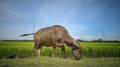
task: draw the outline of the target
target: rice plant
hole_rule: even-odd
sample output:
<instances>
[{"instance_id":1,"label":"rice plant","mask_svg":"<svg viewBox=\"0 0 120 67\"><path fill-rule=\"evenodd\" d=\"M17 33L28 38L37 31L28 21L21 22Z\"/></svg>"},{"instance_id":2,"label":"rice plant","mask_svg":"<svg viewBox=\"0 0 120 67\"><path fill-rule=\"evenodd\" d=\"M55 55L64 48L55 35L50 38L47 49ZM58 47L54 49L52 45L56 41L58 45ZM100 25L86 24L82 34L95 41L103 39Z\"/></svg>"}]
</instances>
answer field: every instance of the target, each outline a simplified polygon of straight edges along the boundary
<instances>
[{"instance_id":1,"label":"rice plant","mask_svg":"<svg viewBox=\"0 0 120 67\"><path fill-rule=\"evenodd\" d=\"M82 42L83 46L82 44L83 49L82 56L91 57L120 57L120 51L119 53L120 49L120 43L96 43ZM0 42L0 58L4 58L5 56L12 55L17 55L19 57L31 57L35 56L34 50L33 46L34 48L34 43L32 42ZM44 56L50 56L51 58L52 54L52 47L43 47L42 50L41 55ZM71 56L69 57L73 56L72 53L72 51L70 47L66 46L65 47L65 48L67 56ZM62 49L58 48L56 50L56 56L60 56L61 54L61 50Z\"/></svg>"}]
</instances>

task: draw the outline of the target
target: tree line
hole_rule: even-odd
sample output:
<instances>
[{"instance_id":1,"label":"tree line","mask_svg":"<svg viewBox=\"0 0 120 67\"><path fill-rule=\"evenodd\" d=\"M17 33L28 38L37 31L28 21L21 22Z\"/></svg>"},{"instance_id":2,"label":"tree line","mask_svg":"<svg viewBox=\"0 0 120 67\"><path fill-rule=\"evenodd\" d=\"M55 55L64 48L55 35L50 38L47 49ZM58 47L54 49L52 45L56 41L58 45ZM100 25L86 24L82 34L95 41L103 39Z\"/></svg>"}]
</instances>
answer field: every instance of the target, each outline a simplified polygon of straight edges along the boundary
<instances>
[{"instance_id":1,"label":"tree line","mask_svg":"<svg viewBox=\"0 0 120 67\"><path fill-rule=\"evenodd\" d=\"M120 43L120 41L116 40L103 40L101 39L88 41L86 40L77 39L77 41L82 42L100 42L113 43ZM34 40L1 40L1 42L34 42Z\"/></svg>"},{"instance_id":2,"label":"tree line","mask_svg":"<svg viewBox=\"0 0 120 67\"><path fill-rule=\"evenodd\" d=\"M103 40L101 39L88 41L87 40L83 40L77 39L77 41L82 42L99 42L112 43L120 43L120 41L118 40Z\"/></svg>"},{"instance_id":3,"label":"tree line","mask_svg":"<svg viewBox=\"0 0 120 67\"><path fill-rule=\"evenodd\" d=\"M1 42L33 42L35 40L1 40Z\"/></svg>"}]
</instances>

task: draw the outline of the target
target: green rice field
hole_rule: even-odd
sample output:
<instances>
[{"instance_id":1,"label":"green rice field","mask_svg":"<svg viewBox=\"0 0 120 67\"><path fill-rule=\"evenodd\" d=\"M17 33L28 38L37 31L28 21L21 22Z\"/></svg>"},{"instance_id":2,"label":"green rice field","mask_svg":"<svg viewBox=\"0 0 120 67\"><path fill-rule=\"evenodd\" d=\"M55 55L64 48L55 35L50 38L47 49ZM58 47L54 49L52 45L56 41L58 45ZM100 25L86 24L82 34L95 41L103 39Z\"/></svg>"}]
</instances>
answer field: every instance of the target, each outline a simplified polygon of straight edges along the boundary
<instances>
[{"instance_id":1,"label":"green rice field","mask_svg":"<svg viewBox=\"0 0 120 67\"><path fill-rule=\"evenodd\" d=\"M73 57L71 48L67 47L67 46L65 47L68 58L66 59L64 59L60 57L61 53L61 52L60 48L57 48L56 51L56 58L51 58L52 54L52 47L43 47L42 51L41 56L40 58L35 58L34 51L34 42L0 42L0 67L80 67L78 66L85 67L120 67L120 43L101 43L87 42L83 42L81 43L83 48L82 56L81 60L77 61L73 59L75 57ZM6 59L7 56L11 56L9 55L13 55L17 56L13 59ZM72 66L73 65L75 66Z\"/></svg>"},{"instance_id":2,"label":"green rice field","mask_svg":"<svg viewBox=\"0 0 120 67\"><path fill-rule=\"evenodd\" d=\"M87 57L120 57L120 43L93 43L83 42L81 43L83 48L82 56ZM34 48L34 43L32 42L0 42L0 58L4 58L5 56L12 55L22 56L29 57L33 57L34 55L34 50L33 46ZM48 56L50 57L52 53L51 54L52 47L43 47L41 55L44 56ZM71 57L72 56L72 52L71 48L70 48L66 46L65 48L66 50L67 55ZM56 56L60 56L61 52L60 48L57 48L56 51Z\"/></svg>"}]
</instances>

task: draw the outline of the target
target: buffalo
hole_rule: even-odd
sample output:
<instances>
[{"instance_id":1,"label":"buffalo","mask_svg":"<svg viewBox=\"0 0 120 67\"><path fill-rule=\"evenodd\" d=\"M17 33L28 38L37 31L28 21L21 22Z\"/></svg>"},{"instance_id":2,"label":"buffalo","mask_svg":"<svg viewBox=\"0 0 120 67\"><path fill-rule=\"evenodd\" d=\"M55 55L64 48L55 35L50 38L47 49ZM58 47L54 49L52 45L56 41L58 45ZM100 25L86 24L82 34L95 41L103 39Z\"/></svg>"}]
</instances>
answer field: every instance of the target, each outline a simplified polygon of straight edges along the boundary
<instances>
[{"instance_id":1,"label":"buffalo","mask_svg":"<svg viewBox=\"0 0 120 67\"><path fill-rule=\"evenodd\" d=\"M76 60L79 60L81 58L82 48L81 44L76 40L72 38L68 32L63 26L59 25L54 25L52 26L40 29L36 32L34 33L28 34L24 34L20 36L34 35L34 43L35 43L34 47L36 56L39 57L40 55L40 51L41 53L42 46L49 46L47 47L52 46L52 57L55 57L55 53L56 47L60 47L61 49L61 51L64 56L65 57L66 57L65 46L65 44L71 48L73 52L73 54Z\"/></svg>"}]
</instances>

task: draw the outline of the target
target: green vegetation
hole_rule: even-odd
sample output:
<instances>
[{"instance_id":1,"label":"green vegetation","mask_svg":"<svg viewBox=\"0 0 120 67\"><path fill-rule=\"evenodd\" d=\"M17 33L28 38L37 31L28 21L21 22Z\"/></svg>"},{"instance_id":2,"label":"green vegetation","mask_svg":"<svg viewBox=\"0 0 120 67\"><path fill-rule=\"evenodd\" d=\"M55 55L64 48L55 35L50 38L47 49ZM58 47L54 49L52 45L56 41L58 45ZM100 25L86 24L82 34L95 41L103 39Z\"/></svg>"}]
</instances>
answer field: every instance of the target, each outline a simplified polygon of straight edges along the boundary
<instances>
[{"instance_id":1,"label":"green vegetation","mask_svg":"<svg viewBox=\"0 0 120 67\"><path fill-rule=\"evenodd\" d=\"M119 53L120 49L120 43L93 43L83 42L82 45L83 43L82 47L83 45L83 55L89 57L120 57L120 51Z\"/></svg>"},{"instance_id":2,"label":"green vegetation","mask_svg":"<svg viewBox=\"0 0 120 67\"><path fill-rule=\"evenodd\" d=\"M58 57L54 58L51 58L52 52L52 47L43 47L41 55L43 55L39 58L35 58L34 55L34 42L0 42L0 67L120 67L120 43L103 43L87 42L83 42L81 43L83 48L83 51L81 60L77 61L75 60L71 60L73 59L72 50L70 48L66 46L65 49L66 47L66 52L69 57L66 59L59 58L61 54L61 49L59 48L57 48L56 52L56 56ZM11 55L15 55L17 56L13 59L5 59L6 56L10 56Z\"/></svg>"},{"instance_id":3,"label":"green vegetation","mask_svg":"<svg viewBox=\"0 0 120 67\"><path fill-rule=\"evenodd\" d=\"M14 59L1 59L0 62L0 67L120 67L120 58L82 58L82 59L78 61L69 59L64 59L56 57L57 58L46 57L42 56L39 58L26 58L22 59L18 58Z\"/></svg>"},{"instance_id":4,"label":"green vegetation","mask_svg":"<svg viewBox=\"0 0 120 67\"><path fill-rule=\"evenodd\" d=\"M120 49L120 43L96 43L82 42L83 50L82 56L89 57L120 57L120 51L119 53ZM12 55L17 55L19 57L33 57L34 55L34 50L33 46L34 48L34 43L32 42L0 42L0 58L4 58L5 56ZM43 47L41 55L44 56L50 56L51 58L52 52L52 47ZM66 47L66 52L69 57L72 57L72 52L71 48L70 48L66 46L65 49ZM56 52L56 56L60 56L61 54L61 49L59 48L57 48Z\"/></svg>"},{"instance_id":5,"label":"green vegetation","mask_svg":"<svg viewBox=\"0 0 120 67\"><path fill-rule=\"evenodd\" d=\"M16 55L20 57L25 56L25 57L29 56L33 56L34 54L33 45L34 47L33 42L0 42L0 58L10 55Z\"/></svg>"}]
</instances>

